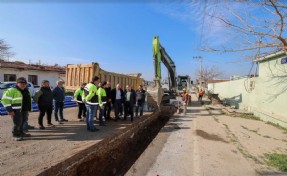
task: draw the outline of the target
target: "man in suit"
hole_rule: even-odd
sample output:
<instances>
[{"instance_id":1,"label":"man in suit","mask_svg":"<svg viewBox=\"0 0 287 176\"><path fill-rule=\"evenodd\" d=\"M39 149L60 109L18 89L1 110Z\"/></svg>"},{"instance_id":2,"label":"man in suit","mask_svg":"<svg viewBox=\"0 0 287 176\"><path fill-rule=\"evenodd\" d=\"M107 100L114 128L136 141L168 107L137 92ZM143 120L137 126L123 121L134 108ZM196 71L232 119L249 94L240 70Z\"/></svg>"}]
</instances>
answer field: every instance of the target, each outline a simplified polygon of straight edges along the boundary
<instances>
[{"instance_id":1,"label":"man in suit","mask_svg":"<svg viewBox=\"0 0 287 176\"><path fill-rule=\"evenodd\" d=\"M126 89L124 93L124 120L126 120L128 114L132 115L131 116L131 122L133 122L134 110L134 106L136 102L136 94L134 90L133 92L130 85L128 85L127 84Z\"/></svg>"},{"instance_id":2,"label":"man in suit","mask_svg":"<svg viewBox=\"0 0 287 176\"><path fill-rule=\"evenodd\" d=\"M111 93L112 102L114 107L115 119L116 122L119 118L120 120L119 115L120 109L121 109L123 104L124 98L124 93L122 89L121 88L120 84L118 84L117 83L116 88L113 89Z\"/></svg>"}]
</instances>

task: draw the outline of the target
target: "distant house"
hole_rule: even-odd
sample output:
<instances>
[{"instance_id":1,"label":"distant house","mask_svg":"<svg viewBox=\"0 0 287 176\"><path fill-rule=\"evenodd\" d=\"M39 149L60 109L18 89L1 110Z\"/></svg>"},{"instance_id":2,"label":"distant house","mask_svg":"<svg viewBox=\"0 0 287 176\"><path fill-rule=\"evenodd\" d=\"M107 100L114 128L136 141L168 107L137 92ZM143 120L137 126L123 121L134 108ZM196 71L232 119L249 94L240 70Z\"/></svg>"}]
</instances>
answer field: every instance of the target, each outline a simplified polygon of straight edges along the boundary
<instances>
[{"instance_id":1,"label":"distant house","mask_svg":"<svg viewBox=\"0 0 287 176\"><path fill-rule=\"evenodd\" d=\"M0 60L0 82L17 81L15 80L19 77L24 77L28 80L27 81L32 83L35 85L40 85L42 80L48 80L50 83L51 87L55 87L56 85L56 81L59 79L65 79L65 67L57 66L47 66L43 65L27 64L17 61L13 62L3 61L5 60Z\"/></svg>"}]
</instances>

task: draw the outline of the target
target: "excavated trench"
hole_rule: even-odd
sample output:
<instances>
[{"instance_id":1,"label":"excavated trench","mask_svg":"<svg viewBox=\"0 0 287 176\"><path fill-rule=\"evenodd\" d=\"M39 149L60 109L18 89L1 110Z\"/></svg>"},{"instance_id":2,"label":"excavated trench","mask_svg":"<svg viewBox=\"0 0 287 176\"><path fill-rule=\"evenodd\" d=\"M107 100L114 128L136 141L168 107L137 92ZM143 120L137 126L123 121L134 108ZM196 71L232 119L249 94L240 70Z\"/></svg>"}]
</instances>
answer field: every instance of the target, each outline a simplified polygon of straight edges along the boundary
<instances>
[{"instance_id":1,"label":"excavated trench","mask_svg":"<svg viewBox=\"0 0 287 176\"><path fill-rule=\"evenodd\" d=\"M164 106L159 113L158 111L148 116L143 117L141 121L133 124L133 126L122 131L119 135L110 137L105 139L98 143L84 150L62 162L46 170L39 174L41 176L80 175L124 175L142 153L153 139L157 135L160 130L166 123L176 110L176 108L172 106Z\"/></svg>"}]
</instances>

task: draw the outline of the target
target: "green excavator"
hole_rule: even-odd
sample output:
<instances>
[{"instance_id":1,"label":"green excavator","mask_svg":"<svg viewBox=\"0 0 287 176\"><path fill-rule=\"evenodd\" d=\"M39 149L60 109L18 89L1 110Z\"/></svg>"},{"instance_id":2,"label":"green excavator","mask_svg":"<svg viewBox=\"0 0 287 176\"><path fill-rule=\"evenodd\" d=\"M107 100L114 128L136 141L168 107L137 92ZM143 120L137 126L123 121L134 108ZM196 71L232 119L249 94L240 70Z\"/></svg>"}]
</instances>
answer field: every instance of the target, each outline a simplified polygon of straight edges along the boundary
<instances>
[{"instance_id":1,"label":"green excavator","mask_svg":"<svg viewBox=\"0 0 287 176\"><path fill-rule=\"evenodd\" d=\"M150 96L147 97L151 99L150 100L148 99L149 102L154 101L154 105L156 103L159 108L161 104L169 103L170 98L171 99L176 99L177 86L176 77L176 68L175 64L168 54L167 53L164 48L160 43L159 38L158 36L154 36L152 44L153 46L152 52L153 50L153 57L155 72L154 85L153 89L149 91ZM168 88L163 88L161 82L161 63L163 63L167 69L168 70L169 78L168 83L169 81Z\"/></svg>"}]
</instances>

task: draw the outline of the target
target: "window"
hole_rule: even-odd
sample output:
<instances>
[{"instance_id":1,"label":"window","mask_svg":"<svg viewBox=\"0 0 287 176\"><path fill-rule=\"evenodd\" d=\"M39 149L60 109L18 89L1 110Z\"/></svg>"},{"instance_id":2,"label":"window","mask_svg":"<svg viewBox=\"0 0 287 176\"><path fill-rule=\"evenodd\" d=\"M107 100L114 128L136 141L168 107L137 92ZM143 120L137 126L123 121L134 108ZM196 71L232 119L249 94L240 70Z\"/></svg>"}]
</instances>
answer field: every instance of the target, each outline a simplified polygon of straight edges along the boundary
<instances>
[{"instance_id":1,"label":"window","mask_svg":"<svg viewBox=\"0 0 287 176\"><path fill-rule=\"evenodd\" d=\"M16 75L14 74L4 74L4 82L16 81Z\"/></svg>"},{"instance_id":2,"label":"window","mask_svg":"<svg viewBox=\"0 0 287 176\"><path fill-rule=\"evenodd\" d=\"M38 85L38 79L37 75L28 75L28 82L30 82L34 85Z\"/></svg>"}]
</instances>

